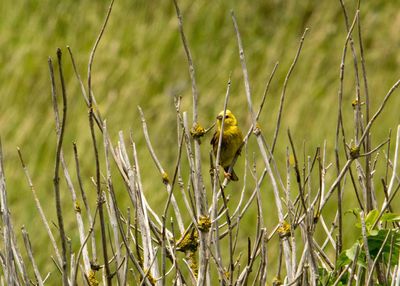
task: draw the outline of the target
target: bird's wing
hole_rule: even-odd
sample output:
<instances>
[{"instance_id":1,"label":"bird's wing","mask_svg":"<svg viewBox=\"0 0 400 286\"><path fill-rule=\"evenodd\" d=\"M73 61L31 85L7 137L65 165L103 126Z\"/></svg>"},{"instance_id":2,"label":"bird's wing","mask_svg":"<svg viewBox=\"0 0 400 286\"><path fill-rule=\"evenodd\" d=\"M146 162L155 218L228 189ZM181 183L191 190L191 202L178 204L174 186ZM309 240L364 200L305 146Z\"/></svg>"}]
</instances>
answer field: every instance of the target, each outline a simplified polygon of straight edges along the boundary
<instances>
[{"instance_id":1,"label":"bird's wing","mask_svg":"<svg viewBox=\"0 0 400 286\"><path fill-rule=\"evenodd\" d=\"M215 153L215 151L216 147L217 149L219 138L219 133L220 132L216 131L215 132L210 142L210 143L213 147Z\"/></svg>"}]
</instances>

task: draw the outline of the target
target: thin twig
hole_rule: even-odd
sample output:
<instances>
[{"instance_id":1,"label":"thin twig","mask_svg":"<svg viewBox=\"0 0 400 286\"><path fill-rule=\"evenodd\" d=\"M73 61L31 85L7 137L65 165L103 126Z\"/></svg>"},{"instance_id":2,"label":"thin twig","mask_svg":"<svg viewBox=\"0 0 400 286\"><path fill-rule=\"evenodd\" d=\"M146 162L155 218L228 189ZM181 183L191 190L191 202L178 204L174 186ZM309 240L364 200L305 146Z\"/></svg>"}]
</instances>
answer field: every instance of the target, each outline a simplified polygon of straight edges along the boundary
<instances>
[{"instance_id":1,"label":"thin twig","mask_svg":"<svg viewBox=\"0 0 400 286\"><path fill-rule=\"evenodd\" d=\"M393 93L400 85L400 78L399 80L395 82L395 83L390 89L385 96L381 104L378 109L372 117L365 128L364 132L360 138L359 144L357 146L358 149L366 137L369 132L370 129L377 118L381 113L386 105L386 104Z\"/></svg>"},{"instance_id":2,"label":"thin twig","mask_svg":"<svg viewBox=\"0 0 400 286\"><path fill-rule=\"evenodd\" d=\"M12 285L17 282L17 274L15 271L13 260L14 260L12 248L12 236L11 234L12 230L10 214L8 207L7 197L6 192L6 185L4 168L3 163L3 155L1 139L0 137L0 211L2 216L2 220L3 224L2 229L4 240L5 254L3 260L5 261L1 264L5 265L4 269L4 273L8 285Z\"/></svg>"},{"instance_id":3,"label":"thin twig","mask_svg":"<svg viewBox=\"0 0 400 286\"><path fill-rule=\"evenodd\" d=\"M39 200L37 196L36 191L31 178L27 167L23 159L21 149L17 148L18 155L23 169L28 182L29 187L33 195L36 207L38 211L45 228L50 240L55 252L57 260L56 261L56 265L57 263L59 268L61 266L62 260L56 241L52 232L51 231L49 223L44 213L43 209Z\"/></svg>"},{"instance_id":4,"label":"thin twig","mask_svg":"<svg viewBox=\"0 0 400 286\"><path fill-rule=\"evenodd\" d=\"M372 273L373 271L373 262L370 255L368 241L366 229L365 218L364 212L362 210L360 213L361 222L361 226L363 243L363 247L364 247L367 264L367 268L366 270L369 277L371 271ZM372 285L370 284L365 284L368 285Z\"/></svg>"},{"instance_id":5,"label":"thin twig","mask_svg":"<svg viewBox=\"0 0 400 286\"><path fill-rule=\"evenodd\" d=\"M89 225L93 225L93 219L91 213L91 209L89 205L87 197L84 189L80 172L79 158L76 144L74 141L73 145L75 164L76 173L80 190L82 198L86 211L88 219ZM92 232L91 238L92 246L92 257L93 261L97 261L96 246L96 242L94 233Z\"/></svg>"},{"instance_id":6,"label":"thin twig","mask_svg":"<svg viewBox=\"0 0 400 286\"><path fill-rule=\"evenodd\" d=\"M339 138L340 130L342 130L343 141L345 140L344 129L342 115L342 110L343 90L344 82L345 60L349 41L351 37L352 32L355 26L356 20L358 16L358 10L351 25L351 26L346 28L348 30L343 49L341 62L340 67L340 84L338 92L338 116L336 129L335 146L335 153L336 165L337 177L340 173L339 145ZM342 226L342 189L339 183L336 187L337 188L338 204L337 202L338 214L338 236L336 250L336 256L338 256L341 251L342 245L342 239L343 235ZM346 23L348 27L347 21L348 23L347 16L344 6L342 6L344 11Z\"/></svg>"},{"instance_id":7,"label":"thin twig","mask_svg":"<svg viewBox=\"0 0 400 286\"><path fill-rule=\"evenodd\" d=\"M174 194L173 196L173 191L172 186L168 177L168 175L162 166L161 163L157 157L151 143L145 118L142 110L139 105L138 108L141 118L143 131L148 149L152 158L155 163L157 168L161 174L163 183L166 185L166 189L169 196L171 196L171 201L175 214L180 232L183 233L185 229L183 222L182 216L177 203Z\"/></svg>"},{"instance_id":8,"label":"thin twig","mask_svg":"<svg viewBox=\"0 0 400 286\"><path fill-rule=\"evenodd\" d=\"M299 46L297 50L296 54L292 63L285 78L282 91L280 100L280 104L278 114L273 140L271 147L271 153L274 153L274 151L276 144L277 139L280 128L280 124L281 118L283 112L283 108L286 92L287 85L291 75L298 60L304 41L306 35L309 29L310 28L306 28L300 40Z\"/></svg>"},{"instance_id":9,"label":"thin twig","mask_svg":"<svg viewBox=\"0 0 400 286\"><path fill-rule=\"evenodd\" d=\"M62 211L60 194L59 177L59 172L62 146L64 135L66 120L67 108L67 104L65 84L63 76L62 65L61 59L62 55L61 49L57 49L57 54L59 70L60 79L62 87L62 99L63 105L61 122L57 121L60 120L56 114L56 123L57 127L56 131L57 135L57 141L55 163L53 182L54 188L56 206L58 223L58 227L60 235L62 248L62 263L61 265L62 269L63 285L66 286L68 285L68 280L67 247L67 240L65 232ZM57 99L55 89L56 91L54 77L53 66L51 58L49 58L49 65L52 87L52 93L53 103L56 109L56 103Z\"/></svg>"},{"instance_id":10,"label":"thin twig","mask_svg":"<svg viewBox=\"0 0 400 286\"><path fill-rule=\"evenodd\" d=\"M120 242L119 232L118 221L117 223L118 218L117 216L118 212L116 209L116 205L112 203L111 193L114 189L111 176L111 168L108 154L109 152L109 146L107 138L108 134L106 120L103 123L103 143L105 156L106 174L107 188L109 192L109 206L108 208L109 220L113 233L114 244L116 248L115 259L116 266L117 270L116 271L118 283L121 285L124 278L124 271L119 266L123 266L123 259L120 247L119 248ZM112 243L109 244L112 246ZM111 241L111 234L110 239Z\"/></svg>"},{"instance_id":11,"label":"thin twig","mask_svg":"<svg viewBox=\"0 0 400 286\"><path fill-rule=\"evenodd\" d=\"M256 116L256 121L258 121L261 114L262 109L263 109L267 94L268 94L269 88L276 71L278 67L279 63L280 62L276 62L272 71L266 84L263 95L259 109Z\"/></svg>"},{"instance_id":12,"label":"thin twig","mask_svg":"<svg viewBox=\"0 0 400 286\"><path fill-rule=\"evenodd\" d=\"M101 237L103 254L106 274L107 284L108 286L112 284L111 279L112 279L110 270L108 262L107 245L106 233L105 228L105 220L103 210L103 194L101 189L100 172L100 165L94 128L94 113L93 108L92 85L92 67L96 50L98 46L107 25L113 6L114 0L111 0L104 22L90 54L88 66L88 82L89 114L89 122L93 146L94 153L95 157L96 175L97 199L99 214L101 233Z\"/></svg>"},{"instance_id":13,"label":"thin twig","mask_svg":"<svg viewBox=\"0 0 400 286\"><path fill-rule=\"evenodd\" d=\"M76 256L76 261L79 262L79 260L84 248L86 245L89 238L92 234L94 230L95 221L97 216L98 210L98 208L96 208L93 220L90 227L88 232L83 241L81 244L81 245ZM71 281L72 285L77 285L76 281L77 279L78 269L79 263L76 263L75 268L72 269L72 272L73 271L71 275L72 279ZM86 275L89 273L83 273Z\"/></svg>"}]
</instances>

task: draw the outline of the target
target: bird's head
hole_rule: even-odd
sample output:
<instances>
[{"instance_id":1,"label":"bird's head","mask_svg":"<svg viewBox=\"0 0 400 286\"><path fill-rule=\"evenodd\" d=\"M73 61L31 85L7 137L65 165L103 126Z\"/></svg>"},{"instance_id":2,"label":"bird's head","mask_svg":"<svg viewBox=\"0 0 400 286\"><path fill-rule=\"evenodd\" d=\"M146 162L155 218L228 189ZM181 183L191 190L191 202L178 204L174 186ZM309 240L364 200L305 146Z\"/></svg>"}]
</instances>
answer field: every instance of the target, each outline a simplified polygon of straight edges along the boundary
<instances>
[{"instance_id":1,"label":"bird's head","mask_svg":"<svg viewBox=\"0 0 400 286\"><path fill-rule=\"evenodd\" d=\"M228 128L232 126L237 126L237 120L233 114L230 110L226 110L224 121L224 129ZM217 124L219 129L220 129L222 124L222 120L224 116L224 111L221 111L216 118L217 118Z\"/></svg>"}]
</instances>

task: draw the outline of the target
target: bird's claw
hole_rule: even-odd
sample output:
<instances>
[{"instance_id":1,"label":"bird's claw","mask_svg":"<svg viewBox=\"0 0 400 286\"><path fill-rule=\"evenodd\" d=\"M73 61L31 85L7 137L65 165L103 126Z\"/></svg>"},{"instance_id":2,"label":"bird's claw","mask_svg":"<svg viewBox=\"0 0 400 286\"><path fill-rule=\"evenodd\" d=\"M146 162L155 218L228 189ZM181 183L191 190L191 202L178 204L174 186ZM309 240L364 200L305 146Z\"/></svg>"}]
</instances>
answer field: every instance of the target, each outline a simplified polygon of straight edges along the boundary
<instances>
[{"instance_id":1,"label":"bird's claw","mask_svg":"<svg viewBox=\"0 0 400 286\"><path fill-rule=\"evenodd\" d=\"M232 181L232 174L228 172L225 172L224 170L224 176L226 179L230 181L231 179Z\"/></svg>"}]
</instances>

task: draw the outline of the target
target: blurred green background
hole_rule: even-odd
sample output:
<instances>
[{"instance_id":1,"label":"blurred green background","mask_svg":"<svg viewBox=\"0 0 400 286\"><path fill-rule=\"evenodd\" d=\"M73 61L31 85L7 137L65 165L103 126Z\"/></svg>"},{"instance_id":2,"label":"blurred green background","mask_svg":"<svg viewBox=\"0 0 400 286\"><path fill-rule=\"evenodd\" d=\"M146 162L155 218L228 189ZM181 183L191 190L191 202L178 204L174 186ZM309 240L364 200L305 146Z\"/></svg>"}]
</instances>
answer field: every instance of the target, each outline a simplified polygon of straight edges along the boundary
<instances>
[{"instance_id":1,"label":"blurred green background","mask_svg":"<svg viewBox=\"0 0 400 286\"><path fill-rule=\"evenodd\" d=\"M322 146L327 139L328 161L332 163L337 113L337 94L339 86L339 69L346 32L343 15L339 1L236 1L185 1L178 1L184 18L184 27L194 60L199 96L200 123L206 127L212 124L217 113L222 109L228 76L232 72L232 83L229 107L238 117L240 126L245 132L250 125L235 35L230 14L231 9L235 11L242 37L249 73L254 105L258 107L268 77L275 63L280 63L259 122L269 143L272 141L283 81L296 52L301 35L306 27L310 28L300 58L289 82L276 154L279 168L284 168L287 143L286 129L290 128L299 153L305 141L306 155L313 155L317 146ZM103 22L109 3L105 1L76 1L26 0L0 2L0 119L0 134L3 147L9 202L16 230L25 225L32 238L33 247L45 272L55 270L47 252L41 255L43 244L47 245L47 236L37 217L37 213L17 155L16 146L20 147L41 201L49 218L55 221L55 212L52 182L56 139L47 62L49 56L55 58L56 47L62 48L69 105L64 148L67 163L74 178L72 143L76 141L81 158L82 172L88 192L95 193L89 178L95 175L86 108L66 49L67 45L71 47L80 73L85 83L89 54ZM102 113L106 119L111 139L116 142L119 130L123 130L127 137L131 129L138 147L143 183L148 192L154 206L164 202L166 197L154 164L149 160L141 129L137 105L143 108L149 127L153 145L165 169L172 175L177 154L175 110L173 100L176 95L182 96L182 109L191 113L191 88L187 64L178 30L177 20L172 1L116 0L110 20L96 54L93 67L93 90ZM400 3L396 1L362 1L360 13L372 112L374 112L386 92L399 77L400 52ZM396 93L372 130L374 146L384 140L390 128L395 129L399 121L400 98ZM351 103L355 97L354 70L350 53L347 53L343 109L347 135L351 139L353 116ZM75 227L68 191L63 184L65 212L71 215L71 220L66 223L70 233ZM248 223L243 226L243 238L252 235L256 210L255 206L246 217ZM352 190L344 194L347 209L356 206ZM209 138L204 138L202 146L205 164L208 164ZM350 22L354 17L356 1L346 1ZM269 231L277 223L276 218L265 219ZM232 185L233 203L242 185ZM262 197L272 202L272 196L268 187ZM249 159L253 159L254 141L249 143ZM237 168L243 174L244 159L240 159ZM269 204L266 210L275 212L275 205ZM383 154L378 161L378 166L384 166ZM380 190L379 178L376 174L376 189ZM258 169L262 169L261 160L256 159ZM332 167L327 176L332 179L334 172ZM346 246L350 246L356 234L351 238ZM335 204L330 207L333 216Z\"/></svg>"}]
</instances>

